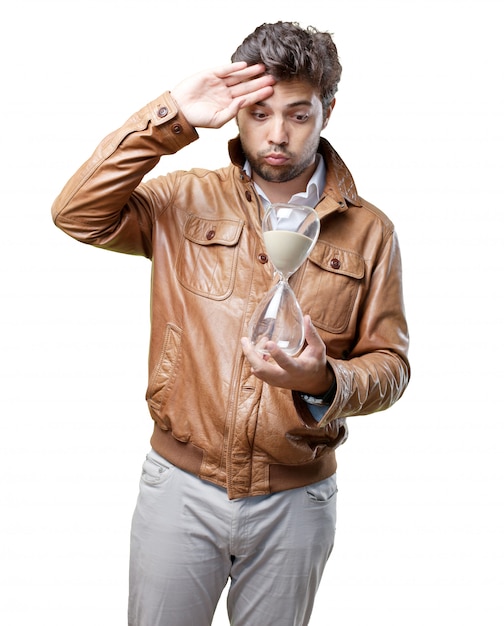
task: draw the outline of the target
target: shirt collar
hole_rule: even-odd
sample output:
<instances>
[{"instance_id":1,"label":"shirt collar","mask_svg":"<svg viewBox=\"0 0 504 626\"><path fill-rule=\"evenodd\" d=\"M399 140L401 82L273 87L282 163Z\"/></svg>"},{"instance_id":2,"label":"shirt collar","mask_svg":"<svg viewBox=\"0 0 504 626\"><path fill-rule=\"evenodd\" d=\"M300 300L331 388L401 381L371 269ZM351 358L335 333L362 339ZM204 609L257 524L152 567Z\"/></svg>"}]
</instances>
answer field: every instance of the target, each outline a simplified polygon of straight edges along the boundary
<instances>
[{"instance_id":1,"label":"shirt collar","mask_svg":"<svg viewBox=\"0 0 504 626\"><path fill-rule=\"evenodd\" d=\"M309 206L314 209L319 201L325 186L326 178L326 167L323 159L320 154L316 154L317 164L316 168L308 183L305 191L294 194L289 201L289 203ZM271 203L265 193L254 180L255 188L262 201L264 206L268 206ZM243 169L248 176L252 178L252 172L250 164L246 159Z\"/></svg>"}]
</instances>

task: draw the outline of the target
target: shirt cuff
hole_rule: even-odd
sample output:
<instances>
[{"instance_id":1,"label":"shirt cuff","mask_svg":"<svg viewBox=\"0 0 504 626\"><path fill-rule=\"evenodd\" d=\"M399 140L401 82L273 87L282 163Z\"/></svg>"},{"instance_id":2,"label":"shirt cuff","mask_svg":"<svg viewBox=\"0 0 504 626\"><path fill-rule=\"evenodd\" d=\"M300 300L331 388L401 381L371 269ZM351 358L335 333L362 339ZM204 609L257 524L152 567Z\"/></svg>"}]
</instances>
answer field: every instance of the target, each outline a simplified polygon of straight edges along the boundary
<instances>
[{"instance_id":1,"label":"shirt cuff","mask_svg":"<svg viewBox=\"0 0 504 626\"><path fill-rule=\"evenodd\" d=\"M305 403L311 414L314 419L318 422L320 422L324 416L327 411L328 407L329 406L319 405L315 405L307 403Z\"/></svg>"}]
</instances>

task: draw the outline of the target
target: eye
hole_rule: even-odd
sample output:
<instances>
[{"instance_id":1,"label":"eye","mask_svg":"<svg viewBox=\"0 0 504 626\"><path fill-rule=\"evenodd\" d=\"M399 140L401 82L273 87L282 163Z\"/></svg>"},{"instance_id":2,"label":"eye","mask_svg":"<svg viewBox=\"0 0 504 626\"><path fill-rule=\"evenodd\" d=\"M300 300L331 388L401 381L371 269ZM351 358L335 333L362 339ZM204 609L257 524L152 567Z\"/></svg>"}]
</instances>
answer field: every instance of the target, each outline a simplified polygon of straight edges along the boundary
<instances>
[{"instance_id":1,"label":"eye","mask_svg":"<svg viewBox=\"0 0 504 626\"><path fill-rule=\"evenodd\" d=\"M263 120L266 119L267 116L265 112L261 110L255 109L257 110L251 110L251 116L255 119L259 120Z\"/></svg>"},{"instance_id":2,"label":"eye","mask_svg":"<svg viewBox=\"0 0 504 626\"><path fill-rule=\"evenodd\" d=\"M304 112L298 112L292 116L294 120L294 121L302 123L307 121L309 118L310 117L308 113Z\"/></svg>"}]
</instances>

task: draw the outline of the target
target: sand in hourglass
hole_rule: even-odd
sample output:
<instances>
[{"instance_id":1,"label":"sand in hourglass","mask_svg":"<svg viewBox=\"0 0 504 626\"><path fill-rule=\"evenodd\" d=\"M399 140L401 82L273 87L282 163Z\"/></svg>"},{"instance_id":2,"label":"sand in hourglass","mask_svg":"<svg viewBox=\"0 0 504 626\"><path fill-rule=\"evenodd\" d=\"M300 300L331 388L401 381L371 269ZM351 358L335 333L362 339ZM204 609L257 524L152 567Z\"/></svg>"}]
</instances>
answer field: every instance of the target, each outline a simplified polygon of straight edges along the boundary
<instances>
[{"instance_id":1,"label":"sand in hourglass","mask_svg":"<svg viewBox=\"0 0 504 626\"><path fill-rule=\"evenodd\" d=\"M273 264L283 277L287 277L299 267L306 257L307 252L312 244L312 239L300 233L283 230L271 230L263 233L266 248Z\"/></svg>"},{"instance_id":2,"label":"sand in hourglass","mask_svg":"<svg viewBox=\"0 0 504 626\"><path fill-rule=\"evenodd\" d=\"M272 204L266 212L262 222L262 233L269 259L280 279L263 297L257 306L250 320L248 329L250 342L260 354L269 355L266 345L271 341L287 354L292 355L298 354L303 347L305 339L304 335L303 314L295 295L288 282L289 277L301 266L318 238L320 223L317 213L311 207L285 204Z\"/></svg>"}]
</instances>

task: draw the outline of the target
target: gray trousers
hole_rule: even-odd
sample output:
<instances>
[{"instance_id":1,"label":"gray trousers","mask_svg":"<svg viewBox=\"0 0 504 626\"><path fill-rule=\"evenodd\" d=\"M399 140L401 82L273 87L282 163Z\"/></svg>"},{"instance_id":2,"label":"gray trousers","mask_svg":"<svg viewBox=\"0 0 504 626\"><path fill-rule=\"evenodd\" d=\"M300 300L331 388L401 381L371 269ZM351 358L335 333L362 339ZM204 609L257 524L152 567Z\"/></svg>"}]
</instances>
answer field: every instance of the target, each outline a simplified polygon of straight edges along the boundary
<instances>
[{"instance_id":1,"label":"gray trousers","mask_svg":"<svg viewBox=\"0 0 504 626\"><path fill-rule=\"evenodd\" d=\"M129 626L209 626L221 594L229 578L230 582L227 604L230 623L234 626L302 626L308 624L315 596L325 565L333 547L336 521L336 476L306 487L269 495L229 500L225 490L178 469L151 450L143 464L139 496L132 523L130 569Z\"/></svg>"}]
</instances>

